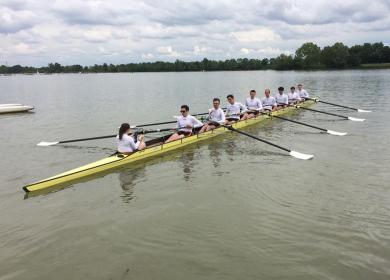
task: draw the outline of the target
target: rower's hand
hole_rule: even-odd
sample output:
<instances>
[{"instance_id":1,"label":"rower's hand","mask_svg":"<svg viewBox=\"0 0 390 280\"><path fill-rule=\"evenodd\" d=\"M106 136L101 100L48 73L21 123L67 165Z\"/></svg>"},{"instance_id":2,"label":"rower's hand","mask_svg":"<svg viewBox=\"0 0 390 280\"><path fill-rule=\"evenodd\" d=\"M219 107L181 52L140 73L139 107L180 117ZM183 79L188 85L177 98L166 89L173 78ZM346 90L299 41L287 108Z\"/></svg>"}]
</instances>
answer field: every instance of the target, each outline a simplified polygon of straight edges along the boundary
<instances>
[{"instance_id":1,"label":"rower's hand","mask_svg":"<svg viewBox=\"0 0 390 280\"><path fill-rule=\"evenodd\" d=\"M186 128L192 128L194 126L192 124L188 124L187 123Z\"/></svg>"},{"instance_id":2,"label":"rower's hand","mask_svg":"<svg viewBox=\"0 0 390 280\"><path fill-rule=\"evenodd\" d=\"M144 141L144 136L142 133L140 136L139 134L138 140L140 141Z\"/></svg>"}]
</instances>

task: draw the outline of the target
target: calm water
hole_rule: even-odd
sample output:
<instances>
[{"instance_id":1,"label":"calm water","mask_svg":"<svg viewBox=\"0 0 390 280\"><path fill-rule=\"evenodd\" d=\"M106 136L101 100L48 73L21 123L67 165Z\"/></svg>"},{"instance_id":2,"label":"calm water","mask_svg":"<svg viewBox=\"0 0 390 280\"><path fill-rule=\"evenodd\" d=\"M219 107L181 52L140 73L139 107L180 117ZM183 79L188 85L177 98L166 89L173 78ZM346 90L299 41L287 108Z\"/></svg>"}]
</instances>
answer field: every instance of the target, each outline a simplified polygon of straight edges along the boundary
<instances>
[{"instance_id":1,"label":"calm water","mask_svg":"<svg viewBox=\"0 0 390 280\"><path fill-rule=\"evenodd\" d=\"M312 279L390 279L390 70L372 71L292 72L257 71L251 72L118 74L29 76L0 76L0 103L24 103L36 106L35 114L0 115L0 279ZM312 161L300 161L262 143L234 134L219 138L169 154L163 157L124 168L95 179L78 183L64 190L46 195L24 198L23 185L102 158L114 151L114 140L110 139L39 148L35 143L112 134L122 122L141 123L172 120L181 104L188 103L192 112L204 112L210 106L212 97L224 97L231 92L243 100L249 90L255 87L261 95L265 87L288 86L302 82L310 93L326 100L374 110L368 115L320 104L314 108L345 115L363 117L367 120L362 123L347 121L306 111L293 115L294 119L330 129L349 133L345 138L322 134L312 129L278 120L273 120L250 128L246 131L299 151L316 155Z\"/></svg>"}]
</instances>

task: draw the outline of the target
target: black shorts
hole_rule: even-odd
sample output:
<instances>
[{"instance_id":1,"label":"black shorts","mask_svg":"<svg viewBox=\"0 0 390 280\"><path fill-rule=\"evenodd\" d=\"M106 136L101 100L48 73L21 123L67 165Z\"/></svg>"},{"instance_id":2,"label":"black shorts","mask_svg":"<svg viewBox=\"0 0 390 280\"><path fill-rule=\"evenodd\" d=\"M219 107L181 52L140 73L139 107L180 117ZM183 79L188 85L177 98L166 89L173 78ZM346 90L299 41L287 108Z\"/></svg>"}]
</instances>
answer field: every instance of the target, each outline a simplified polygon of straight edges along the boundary
<instances>
[{"instance_id":1,"label":"black shorts","mask_svg":"<svg viewBox=\"0 0 390 280\"><path fill-rule=\"evenodd\" d=\"M256 110L250 110L246 112L249 114L254 114L255 116L259 115L260 112Z\"/></svg>"},{"instance_id":2,"label":"black shorts","mask_svg":"<svg viewBox=\"0 0 390 280\"><path fill-rule=\"evenodd\" d=\"M212 125L216 127L219 127L220 125L220 123L213 121L208 121L207 123L208 125Z\"/></svg>"},{"instance_id":3,"label":"black shorts","mask_svg":"<svg viewBox=\"0 0 390 280\"><path fill-rule=\"evenodd\" d=\"M192 132L180 130L176 133L179 135L189 136L193 133Z\"/></svg>"},{"instance_id":4,"label":"black shorts","mask_svg":"<svg viewBox=\"0 0 390 280\"><path fill-rule=\"evenodd\" d=\"M239 121L240 119L239 118L231 117L227 117L226 120L229 121Z\"/></svg>"}]
</instances>

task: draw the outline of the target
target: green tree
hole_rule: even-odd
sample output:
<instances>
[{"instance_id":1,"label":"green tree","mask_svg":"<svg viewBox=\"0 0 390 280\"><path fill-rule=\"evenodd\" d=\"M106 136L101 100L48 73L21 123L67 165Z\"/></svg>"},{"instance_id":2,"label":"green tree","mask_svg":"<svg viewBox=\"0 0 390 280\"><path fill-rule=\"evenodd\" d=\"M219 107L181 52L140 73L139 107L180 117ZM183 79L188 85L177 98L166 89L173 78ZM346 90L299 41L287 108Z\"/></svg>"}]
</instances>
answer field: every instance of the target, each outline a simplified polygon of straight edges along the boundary
<instances>
[{"instance_id":1,"label":"green tree","mask_svg":"<svg viewBox=\"0 0 390 280\"><path fill-rule=\"evenodd\" d=\"M323 49L321 53L322 62L328 67L331 68L344 68L348 66L349 56L349 48L339 41L332 46L328 46Z\"/></svg>"},{"instance_id":2,"label":"green tree","mask_svg":"<svg viewBox=\"0 0 390 280\"><path fill-rule=\"evenodd\" d=\"M290 55L282 54L273 60L271 65L272 67L273 68L277 70L289 70L294 69L294 65L295 66L293 57Z\"/></svg>"},{"instance_id":3,"label":"green tree","mask_svg":"<svg viewBox=\"0 0 390 280\"><path fill-rule=\"evenodd\" d=\"M294 57L296 67L300 69L318 69L322 67L321 60L321 49L315 44L311 42L307 42L309 43L304 43L301 47L296 50L295 55L295 59Z\"/></svg>"}]
</instances>

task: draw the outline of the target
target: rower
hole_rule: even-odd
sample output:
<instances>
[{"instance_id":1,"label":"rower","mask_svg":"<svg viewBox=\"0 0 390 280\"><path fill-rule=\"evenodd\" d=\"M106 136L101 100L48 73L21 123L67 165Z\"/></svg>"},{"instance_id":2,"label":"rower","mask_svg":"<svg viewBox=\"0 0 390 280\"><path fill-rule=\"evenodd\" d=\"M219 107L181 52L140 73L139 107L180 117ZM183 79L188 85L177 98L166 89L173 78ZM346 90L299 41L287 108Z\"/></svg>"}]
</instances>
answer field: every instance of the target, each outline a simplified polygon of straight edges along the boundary
<instances>
[{"instance_id":1,"label":"rower","mask_svg":"<svg viewBox=\"0 0 390 280\"><path fill-rule=\"evenodd\" d=\"M189 106L187 105L182 105L180 110L181 116L177 117L177 127L172 130L174 130L178 131L177 132L173 134L167 139L165 143L166 143L186 137L192 135L194 129L199 128L203 126L203 123L201 122L197 119L189 114Z\"/></svg>"},{"instance_id":2,"label":"rower","mask_svg":"<svg viewBox=\"0 0 390 280\"><path fill-rule=\"evenodd\" d=\"M302 84L298 84L298 88L297 92L299 96L301 99L301 101L306 101L304 100L309 99L309 95L307 91L304 88L303 90L303 86Z\"/></svg>"},{"instance_id":3,"label":"rower","mask_svg":"<svg viewBox=\"0 0 390 280\"><path fill-rule=\"evenodd\" d=\"M209 114L206 122L199 132L200 133L214 129L225 123L225 114L221 108L220 107L220 99L218 98L214 98L213 101L213 108L209 109Z\"/></svg>"},{"instance_id":4,"label":"rower","mask_svg":"<svg viewBox=\"0 0 390 280\"><path fill-rule=\"evenodd\" d=\"M247 119L248 114L246 113L247 109L246 108L243 104L239 102L235 102L234 96L230 93L227 97L228 104L226 108L226 119L225 124L231 124L236 122L240 120L240 119L243 120Z\"/></svg>"},{"instance_id":5,"label":"rower","mask_svg":"<svg viewBox=\"0 0 390 280\"><path fill-rule=\"evenodd\" d=\"M270 95L270 89L265 89L265 93L264 91L265 96L262 100L262 105L264 109L264 110L271 111L275 109L277 105L275 97L271 96Z\"/></svg>"},{"instance_id":6,"label":"rower","mask_svg":"<svg viewBox=\"0 0 390 280\"><path fill-rule=\"evenodd\" d=\"M256 91L252 89L250 92L250 97L247 98L245 104L245 105L248 110L248 115L247 119L253 118L254 117L258 115L263 108L262 104L259 98L256 97Z\"/></svg>"},{"instance_id":7,"label":"rower","mask_svg":"<svg viewBox=\"0 0 390 280\"><path fill-rule=\"evenodd\" d=\"M131 134L130 136L131 132L130 126L128 123L124 123L120 126L118 135L116 136L117 144L117 151L122 154L130 154L134 152L134 151L141 150L146 148L146 145L144 141L144 137L143 135L139 135L139 137L135 132L132 137Z\"/></svg>"},{"instance_id":8,"label":"rower","mask_svg":"<svg viewBox=\"0 0 390 280\"><path fill-rule=\"evenodd\" d=\"M290 92L288 94L288 98L289 104L293 104L297 103L301 100L298 93L295 91L295 87L293 85L290 89Z\"/></svg>"},{"instance_id":9,"label":"rower","mask_svg":"<svg viewBox=\"0 0 390 280\"><path fill-rule=\"evenodd\" d=\"M288 106L288 97L285 93L284 95L284 87L279 87L278 89L278 93L275 97L278 109L282 108L286 108L284 107Z\"/></svg>"}]
</instances>

